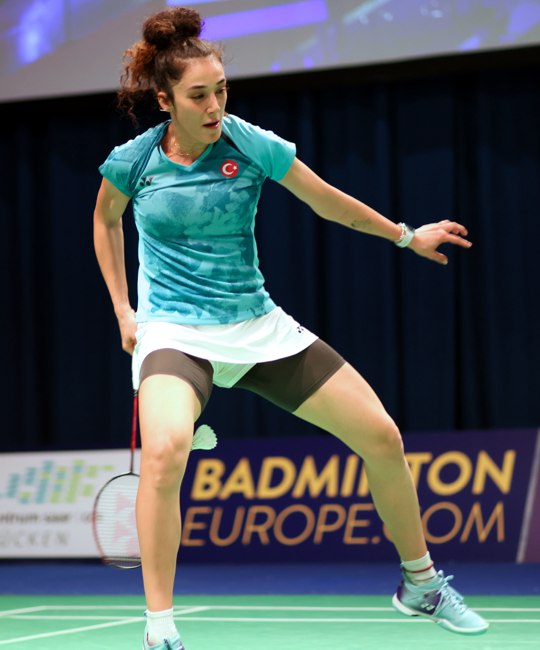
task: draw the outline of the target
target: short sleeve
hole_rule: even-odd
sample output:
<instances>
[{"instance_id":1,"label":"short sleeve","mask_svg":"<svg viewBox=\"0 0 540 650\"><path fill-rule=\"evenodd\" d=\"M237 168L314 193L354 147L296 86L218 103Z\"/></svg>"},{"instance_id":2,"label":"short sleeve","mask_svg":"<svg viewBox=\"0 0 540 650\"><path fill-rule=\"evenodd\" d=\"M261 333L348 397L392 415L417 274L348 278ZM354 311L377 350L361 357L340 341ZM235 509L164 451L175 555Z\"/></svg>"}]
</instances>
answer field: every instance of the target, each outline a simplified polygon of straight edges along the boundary
<instances>
[{"instance_id":1,"label":"short sleeve","mask_svg":"<svg viewBox=\"0 0 540 650\"><path fill-rule=\"evenodd\" d=\"M114 148L106 160L99 168L100 173L124 194L132 199L136 191L138 179L143 173L152 151L161 140L170 121L165 121L141 134L125 143Z\"/></svg>"},{"instance_id":2,"label":"short sleeve","mask_svg":"<svg viewBox=\"0 0 540 650\"><path fill-rule=\"evenodd\" d=\"M284 139L272 132L261 128L232 115L227 115L223 121L223 131L234 143L236 147L250 158L256 164L260 167L265 175L275 181L281 180L289 170L296 155L296 145Z\"/></svg>"},{"instance_id":3,"label":"short sleeve","mask_svg":"<svg viewBox=\"0 0 540 650\"><path fill-rule=\"evenodd\" d=\"M128 147L132 141L130 141L114 148L105 161L99 168L100 173L118 189L127 196L131 197L132 193L129 186L131 172L134 162L132 156L129 155Z\"/></svg>"}]
</instances>

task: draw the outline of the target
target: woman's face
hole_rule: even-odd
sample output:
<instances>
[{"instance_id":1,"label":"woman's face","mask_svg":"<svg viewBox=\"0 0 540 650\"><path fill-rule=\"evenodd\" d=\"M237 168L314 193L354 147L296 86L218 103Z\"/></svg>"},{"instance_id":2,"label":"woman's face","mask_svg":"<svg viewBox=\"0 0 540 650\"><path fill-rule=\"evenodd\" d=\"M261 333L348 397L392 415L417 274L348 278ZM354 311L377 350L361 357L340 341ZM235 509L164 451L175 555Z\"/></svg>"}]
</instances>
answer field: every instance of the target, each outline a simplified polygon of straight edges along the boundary
<instances>
[{"instance_id":1,"label":"woman's face","mask_svg":"<svg viewBox=\"0 0 540 650\"><path fill-rule=\"evenodd\" d=\"M203 58L191 59L188 63L181 80L172 86L173 101L169 101L165 92L159 92L157 96L161 107L165 110L170 112L177 140L177 144L187 151L201 145L206 146L218 140L221 135L222 123L227 97L226 81L223 66L213 55Z\"/></svg>"}]
</instances>

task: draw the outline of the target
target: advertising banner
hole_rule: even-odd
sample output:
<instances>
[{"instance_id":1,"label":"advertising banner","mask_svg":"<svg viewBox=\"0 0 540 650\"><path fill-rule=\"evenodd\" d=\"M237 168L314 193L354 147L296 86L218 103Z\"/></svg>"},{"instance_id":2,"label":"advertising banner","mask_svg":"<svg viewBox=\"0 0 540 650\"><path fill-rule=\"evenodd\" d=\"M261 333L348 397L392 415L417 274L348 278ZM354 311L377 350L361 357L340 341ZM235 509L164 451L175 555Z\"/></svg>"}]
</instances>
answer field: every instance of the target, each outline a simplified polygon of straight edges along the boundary
<instances>
[{"instance_id":1,"label":"advertising banner","mask_svg":"<svg viewBox=\"0 0 540 650\"><path fill-rule=\"evenodd\" d=\"M181 493L183 520L182 560L196 562L254 561L395 561L396 555L387 530L375 511L362 461L332 436L322 434L302 437L220 440L216 450L192 453ZM540 438L538 430L507 430L404 434L406 454L419 495L423 525L429 547L438 561L540 561ZM129 450L0 455L0 557L97 557L91 526L91 510L96 493L111 476L126 471L129 461Z\"/></svg>"},{"instance_id":2,"label":"advertising banner","mask_svg":"<svg viewBox=\"0 0 540 650\"><path fill-rule=\"evenodd\" d=\"M126 450L100 451L0 454L0 558L16 558L95 557L98 553L93 538L91 520L92 508L95 496L108 479L115 475L126 472L129 467L130 452Z\"/></svg>"},{"instance_id":3,"label":"advertising banner","mask_svg":"<svg viewBox=\"0 0 540 650\"><path fill-rule=\"evenodd\" d=\"M287 438L224 442L208 457L202 458L192 465L185 481L182 501L184 520L182 556L184 560L223 561L249 560L310 561L393 561L396 557L388 532L375 511L362 461L331 436L322 435L311 438ZM516 561L521 536L530 536L537 513L531 504L530 523L524 527L525 505L537 489L531 481L538 436L538 430L507 430L404 434L406 454L418 491L425 534L429 545L438 560L485 561ZM538 547L538 538L531 545Z\"/></svg>"}]
</instances>

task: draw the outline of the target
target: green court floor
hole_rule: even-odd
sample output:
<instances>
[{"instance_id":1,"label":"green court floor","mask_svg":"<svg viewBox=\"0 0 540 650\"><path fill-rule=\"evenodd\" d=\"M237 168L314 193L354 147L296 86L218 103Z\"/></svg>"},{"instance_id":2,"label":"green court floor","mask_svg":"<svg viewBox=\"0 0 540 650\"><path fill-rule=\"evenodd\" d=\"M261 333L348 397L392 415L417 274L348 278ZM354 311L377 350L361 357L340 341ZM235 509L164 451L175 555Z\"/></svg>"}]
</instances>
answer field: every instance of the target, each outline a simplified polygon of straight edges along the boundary
<instances>
[{"instance_id":1,"label":"green court floor","mask_svg":"<svg viewBox=\"0 0 540 650\"><path fill-rule=\"evenodd\" d=\"M467 598L468 602L485 616L492 624L485 635L470 637L449 633L429 621L405 617L392 610L387 596L305 596L182 596L177 598L175 616L187 650L421 650L448 650L456 648L482 650L540 649L540 596L481 596ZM144 624L142 614L144 607L142 598L134 596L0 596L0 646L17 650L92 650L140 650Z\"/></svg>"}]
</instances>

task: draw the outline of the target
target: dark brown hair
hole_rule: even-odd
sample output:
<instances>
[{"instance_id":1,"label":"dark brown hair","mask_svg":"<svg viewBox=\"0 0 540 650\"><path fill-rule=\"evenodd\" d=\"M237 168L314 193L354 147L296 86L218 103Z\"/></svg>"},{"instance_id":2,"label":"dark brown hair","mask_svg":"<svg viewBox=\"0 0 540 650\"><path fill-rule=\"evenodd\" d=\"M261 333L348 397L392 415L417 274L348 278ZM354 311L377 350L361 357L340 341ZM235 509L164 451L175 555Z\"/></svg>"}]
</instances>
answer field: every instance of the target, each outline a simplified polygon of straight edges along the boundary
<instances>
[{"instance_id":1,"label":"dark brown hair","mask_svg":"<svg viewBox=\"0 0 540 650\"><path fill-rule=\"evenodd\" d=\"M203 22L199 13L195 10L184 8L173 8L156 13L145 20L142 30L143 38L124 52L124 68L118 93L118 106L135 119L134 108L139 102L155 96L158 91L164 91L172 101L172 86L181 79L189 59L213 56L222 63L223 54L220 46L200 38Z\"/></svg>"}]
</instances>

